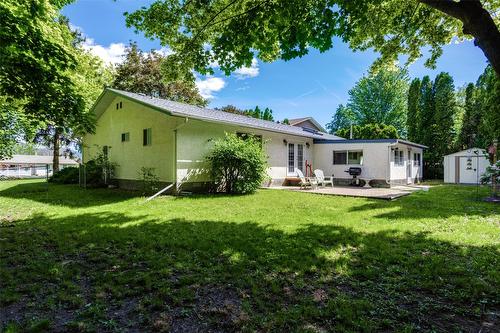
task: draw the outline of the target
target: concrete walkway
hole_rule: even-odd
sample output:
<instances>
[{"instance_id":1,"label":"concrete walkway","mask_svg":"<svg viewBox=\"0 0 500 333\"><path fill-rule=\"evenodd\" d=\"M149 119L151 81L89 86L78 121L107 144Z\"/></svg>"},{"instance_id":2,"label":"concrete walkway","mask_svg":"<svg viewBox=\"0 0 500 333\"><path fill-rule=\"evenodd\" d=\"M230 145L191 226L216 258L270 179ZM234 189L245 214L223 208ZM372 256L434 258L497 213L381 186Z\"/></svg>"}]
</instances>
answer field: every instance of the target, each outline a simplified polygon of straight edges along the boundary
<instances>
[{"instance_id":1,"label":"concrete walkway","mask_svg":"<svg viewBox=\"0 0 500 333\"><path fill-rule=\"evenodd\" d=\"M429 186L416 185L406 186L400 185L402 186L396 186L389 188L382 188L360 187L348 186L320 187L313 189L309 187L306 189L301 189L297 186L277 186L267 187L268 189L285 190L328 195L333 195L357 197L373 198L380 199L391 200L408 195L413 192L421 190L428 191Z\"/></svg>"}]
</instances>

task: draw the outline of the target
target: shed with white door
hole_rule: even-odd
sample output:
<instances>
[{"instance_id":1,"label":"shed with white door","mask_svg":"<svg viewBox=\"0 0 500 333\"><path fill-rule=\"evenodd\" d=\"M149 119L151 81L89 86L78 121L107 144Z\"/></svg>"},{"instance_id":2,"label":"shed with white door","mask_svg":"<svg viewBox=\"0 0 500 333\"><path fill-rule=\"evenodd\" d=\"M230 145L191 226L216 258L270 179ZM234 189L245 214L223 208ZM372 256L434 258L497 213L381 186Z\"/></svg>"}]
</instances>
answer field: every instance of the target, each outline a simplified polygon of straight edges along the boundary
<instances>
[{"instance_id":1,"label":"shed with white door","mask_svg":"<svg viewBox=\"0 0 500 333\"><path fill-rule=\"evenodd\" d=\"M487 152L483 149L477 148L472 148L444 156L444 183L467 184L475 184L479 183L481 176L486 171L486 167L490 165Z\"/></svg>"}]
</instances>

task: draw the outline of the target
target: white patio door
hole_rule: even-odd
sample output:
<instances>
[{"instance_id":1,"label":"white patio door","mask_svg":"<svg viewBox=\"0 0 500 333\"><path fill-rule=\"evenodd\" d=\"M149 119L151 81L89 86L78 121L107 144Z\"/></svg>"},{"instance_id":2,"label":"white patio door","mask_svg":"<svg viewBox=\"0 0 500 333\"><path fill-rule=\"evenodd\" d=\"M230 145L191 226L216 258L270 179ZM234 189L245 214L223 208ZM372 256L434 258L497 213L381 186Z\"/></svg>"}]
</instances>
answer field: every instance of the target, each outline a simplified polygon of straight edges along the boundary
<instances>
[{"instance_id":1,"label":"white patio door","mask_svg":"<svg viewBox=\"0 0 500 333\"><path fill-rule=\"evenodd\" d=\"M408 153L407 166L407 183L410 184L413 182L412 171L412 155L411 150L408 150L407 155Z\"/></svg>"},{"instance_id":2,"label":"white patio door","mask_svg":"<svg viewBox=\"0 0 500 333\"><path fill-rule=\"evenodd\" d=\"M304 162L304 145L297 143L288 143L287 156L287 176L297 176L296 169L298 169L305 173Z\"/></svg>"}]
</instances>

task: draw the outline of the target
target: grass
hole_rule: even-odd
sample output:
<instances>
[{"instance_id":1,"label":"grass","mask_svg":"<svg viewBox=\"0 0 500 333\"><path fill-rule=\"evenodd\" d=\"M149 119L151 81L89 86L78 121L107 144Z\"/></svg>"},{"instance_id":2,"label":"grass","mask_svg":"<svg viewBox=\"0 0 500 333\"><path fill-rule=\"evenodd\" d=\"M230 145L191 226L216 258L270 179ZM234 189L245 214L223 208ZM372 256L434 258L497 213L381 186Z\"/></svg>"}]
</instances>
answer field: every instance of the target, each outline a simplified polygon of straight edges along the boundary
<instances>
[{"instance_id":1,"label":"grass","mask_svg":"<svg viewBox=\"0 0 500 333\"><path fill-rule=\"evenodd\" d=\"M392 202L271 190L262 190L250 196L195 196L187 198L162 197L149 203L129 192L104 189L86 190L66 185L49 185L35 181L0 181L0 324L5 332L30 331L155 331L176 332L289 331L293 332L360 331L495 331L500 323L500 206L475 200L476 188L464 186L435 186L428 192L419 192ZM486 196L486 189L481 189L480 195Z\"/></svg>"}]
</instances>

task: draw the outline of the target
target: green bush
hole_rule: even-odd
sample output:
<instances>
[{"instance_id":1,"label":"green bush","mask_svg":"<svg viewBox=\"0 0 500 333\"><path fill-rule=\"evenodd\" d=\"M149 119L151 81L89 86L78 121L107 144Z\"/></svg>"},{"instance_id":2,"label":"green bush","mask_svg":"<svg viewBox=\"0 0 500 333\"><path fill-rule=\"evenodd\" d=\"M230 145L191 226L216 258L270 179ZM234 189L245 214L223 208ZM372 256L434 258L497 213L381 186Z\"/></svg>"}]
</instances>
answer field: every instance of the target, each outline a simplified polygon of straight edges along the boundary
<instances>
[{"instance_id":1,"label":"green bush","mask_svg":"<svg viewBox=\"0 0 500 333\"><path fill-rule=\"evenodd\" d=\"M85 180L87 186L92 186L96 187L108 185L111 179L113 179L115 171L117 164L110 162L108 158L105 154L101 152L93 159L84 164Z\"/></svg>"},{"instance_id":2,"label":"green bush","mask_svg":"<svg viewBox=\"0 0 500 333\"><path fill-rule=\"evenodd\" d=\"M142 184L143 190L143 194L152 194L158 191L158 190L160 183L159 177L157 176L155 172L155 168L147 167L143 167L139 170L139 174Z\"/></svg>"},{"instance_id":3,"label":"green bush","mask_svg":"<svg viewBox=\"0 0 500 333\"><path fill-rule=\"evenodd\" d=\"M241 194L254 192L260 186L267 176L266 170L267 166L267 157L262 146L262 142L252 136L248 136L245 138L240 138L236 135L226 133L225 137L220 139L215 140L213 148L206 157L206 159L210 166L210 171L218 191Z\"/></svg>"},{"instance_id":4,"label":"green bush","mask_svg":"<svg viewBox=\"0 0 500 333\"><path fill-rule=\"evenodd\" d=\"M64 184L77 184L79 181L79 169L75 167L66 167L57 172L55 172L51 177L50 176L48 181L53 183Z\"/></svg>"}]
</instances>

